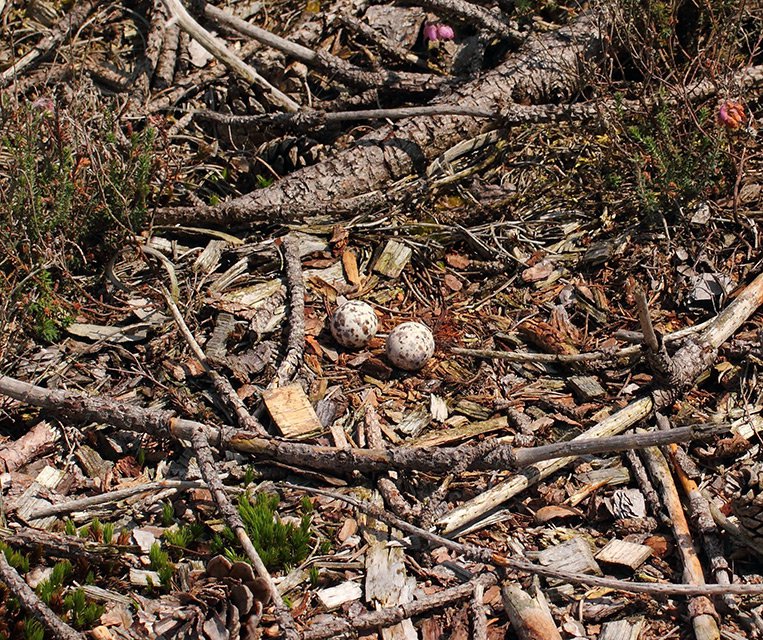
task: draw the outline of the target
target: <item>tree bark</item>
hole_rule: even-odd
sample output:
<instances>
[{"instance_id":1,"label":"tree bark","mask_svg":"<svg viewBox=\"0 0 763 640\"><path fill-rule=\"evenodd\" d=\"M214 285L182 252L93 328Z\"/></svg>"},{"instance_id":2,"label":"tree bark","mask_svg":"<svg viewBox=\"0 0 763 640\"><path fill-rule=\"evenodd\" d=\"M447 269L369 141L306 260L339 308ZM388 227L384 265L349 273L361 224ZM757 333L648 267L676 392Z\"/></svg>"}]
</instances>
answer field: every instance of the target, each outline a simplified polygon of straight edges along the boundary
<instances>
[{"instance_id":1,"label":"tree bark","mask_svg":"<svg viewBox=\"0 0 763 640\"><path fill-rule=\"evenodd\" d=\"M470 116L446 116L411 118L381 128L361 138L355 145L318 164L298 170L267 188L234 199L215 207L188 207L168 208L157 211L157 221L164 223L194 222L236 226L264 221L284 222L343 209L352 210L352 203L411 173L421 171L427 163L458 142L478 135L485 125L484 120ZM584 12L571 24L553 32L532 35L508 61L486 75L435 100L434 104L447 104L474 108L499 114L517 102L536 102L563 101L574 95L582 83L581 65L585 60L596 56L600 50L600 36L609 21L605 12L589 10Z\"/></svg>"}]
</instances>

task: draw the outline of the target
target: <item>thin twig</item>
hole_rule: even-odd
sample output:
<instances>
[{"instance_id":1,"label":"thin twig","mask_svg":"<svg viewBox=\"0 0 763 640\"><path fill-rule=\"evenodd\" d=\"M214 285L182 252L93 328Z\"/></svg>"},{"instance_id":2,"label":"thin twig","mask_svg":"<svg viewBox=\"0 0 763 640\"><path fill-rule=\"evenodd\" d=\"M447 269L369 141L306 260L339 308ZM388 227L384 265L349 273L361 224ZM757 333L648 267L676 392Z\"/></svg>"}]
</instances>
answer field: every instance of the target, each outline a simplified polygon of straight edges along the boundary
<instances>
[{"instance_id":1,"label":"thin twig","mask_svg":"<svg viewBox=\"0 0 763 640\"><path fill-rule=\"evenodd\" d=\"M30 527L18 527L11 530L0 526L0 540L14 547L24 548L37 554L42 553L45 557L66 558L100 565L111 564L120 565L124 567L139 566L138 556L140 552L137 545L119 545L110 540L99 543L92 542L79 537L55 533Z\"/></svg>"},{"instance_id":2,"label":"thin twig","mask_svg":"<svg viewBox=\"0 0 763 640\"><path fill-rule=\"evenodd\" d=\"M490 350L458 348L452 348L451 352L457 355L462 355L492 359L500 359L512 362L534 362L564 364L610 360L615 360L636 355L641 352L640 344L619 349L612 352L604 351L596 351L572 355L537 353L531 353L516 351ZM709 319L703 323L690 327L663 336L663 342L673 342L697 333L705 329L712 323L713 319ZM622 337L641 344L644 338L642 333L634 333Z\"/></svg>"},{"instance_id":3,"label":"thin twig","mask_svg":"<svg viewBox=\"0 0 763 640\"><path fill-rule=\"evenodd\" d=\"M289 322L288 339L286 354L268 388L286 385L293 379L299 370L303 360L305 344L305 287L302 270L298 238L288 234L283 240L284 255L289 307L288 318Z\"/></svg>"},{"instance_id":4,"label":"thin twig","mask_svg":"<svg viewBox=\"0 0 763 640\"><path fill-rule=\"evenodd\" d=\"M651 319L649 311L648 302L645 295L642 290L638 289L634 293L634 298L636 302L639 321L642 331L644 343L650 351L657 353L659 349L659 344Z\"/></svg>"},{"instance_id":5,"label":"thin twig","mask_svg":"<svg viewBox=\"0 0 763 640\"><path fill-rule=\"evenodd\" d=\"M472 640L487 640L487 636L488 629L486 609L483 602L484 594L484 584L480 582L476 582L474 586L473 596L470 605L470 610L472 622Z\"/></svg>"},{"instance_id":6,"label":"thin twig","mask_svg":"<svg viewBox=\"0 0 763 640\"><path fill-rule=\"evenodd\" d=\"M161 481L151 482L113 491L43 507L29 515L28 519L33 520L56 515L66 514L113 502L117 502L141 493L173 489L182 490L206 487L203 483L197 481L179 480L165 480Z\"/></svg>"},{"instance_id":7,"label":"thin twig","mask_svg":"<svg viewBox=\"0 0 763 640\"><path fill-rule=\"evenodd\" d=\"M248 410L244 403L233 388L229 380L213 369L206 355L187 325L179 309L167 291L163 289L165 300L181 333L211 381L221 400L229 411L235 416L240 427L254 432L264 437L268 436L266 429Z\"/></svg>"}]
</instances>

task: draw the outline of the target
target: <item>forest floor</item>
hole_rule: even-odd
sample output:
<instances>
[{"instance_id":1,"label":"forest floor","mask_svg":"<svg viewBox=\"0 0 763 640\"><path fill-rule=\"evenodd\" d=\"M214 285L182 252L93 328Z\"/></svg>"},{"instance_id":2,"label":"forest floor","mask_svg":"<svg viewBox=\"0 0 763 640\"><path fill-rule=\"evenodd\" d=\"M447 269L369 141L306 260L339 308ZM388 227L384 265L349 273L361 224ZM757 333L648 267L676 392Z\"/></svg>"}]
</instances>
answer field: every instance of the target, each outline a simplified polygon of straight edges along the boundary
<instances>
[{"instance_id":1,"label":"forest floor","mask_svg":"<svg viewBox=\"0 0 763 640\"><path fill-rule=\"evenodd\" d=\"M175 0L61 3L0 0L0 550L0 638L377 638L392 639L763 638L763 472L758 465L763 404L763 278L763 154L755 120L763 108L763 8L743 0L613 0L608 2L273 0L183 5ZM428 326L436 348L423 367L408 371L394 365L385 348L391 331L408 320ZM330 328L338 307L352 299L370 304L379 329L364 345L341 346Z\"/></svg>"}]
</instances>

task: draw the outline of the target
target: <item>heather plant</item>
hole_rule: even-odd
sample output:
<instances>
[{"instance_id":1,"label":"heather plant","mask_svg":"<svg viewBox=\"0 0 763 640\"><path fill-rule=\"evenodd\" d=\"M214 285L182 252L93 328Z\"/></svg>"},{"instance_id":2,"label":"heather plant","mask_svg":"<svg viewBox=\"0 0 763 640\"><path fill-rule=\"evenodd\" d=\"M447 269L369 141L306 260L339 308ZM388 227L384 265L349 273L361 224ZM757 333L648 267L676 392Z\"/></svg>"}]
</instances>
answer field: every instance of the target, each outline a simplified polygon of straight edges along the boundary
<instances>
[{"instance_id":1,"label":"heather plant","mask_svg":"<svg viewBox=\"0 0 763 640\"><path fill-rule=\"evenodd\" d=\"M138 131L126 131L118 123L118 114L105 103L95 109L84 96L60 102L49 98L18 104L5 97L0 104L0 278L0 333L17 335L18 327L36 339L46 342L56 341L76 310L68 300L76 278L99 273L106 259L144 226L147 220L147 204L156 163L155 132L150 126Z\"/></svg>"}]
</instances>

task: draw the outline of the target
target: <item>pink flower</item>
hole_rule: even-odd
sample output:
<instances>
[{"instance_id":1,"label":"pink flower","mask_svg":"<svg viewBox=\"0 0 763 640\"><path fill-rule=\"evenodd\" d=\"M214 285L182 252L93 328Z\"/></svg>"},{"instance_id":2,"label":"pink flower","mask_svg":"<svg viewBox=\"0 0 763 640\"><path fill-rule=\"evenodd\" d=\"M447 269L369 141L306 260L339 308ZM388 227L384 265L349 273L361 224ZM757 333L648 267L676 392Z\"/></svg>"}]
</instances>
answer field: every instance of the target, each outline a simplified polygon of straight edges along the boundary
<instances>
[{"instance_id":1,"label":"pink flower","mask_svg":"<svg viewBox=\"0 0 763 640\"><path fill-rule=\"evenodd\" d=\"M452 40L456 37L453 29L450 25L442 24L438 24L437 27L437 35L440 40Z\"/></svg>"},{"instance_id":2,"label":"pink flower","mask_svg":"<svg viewBox=\"0 0 763 640\"><path fill-rule=\"evenodd\" d=\"M426 23L424 27L423 33L426 40L434 42L440 40L452 40L456 37L453 29L450 25L431 23Z\"/></svg>"},{"instance_id":3,"label":"pink flower","mask_svg":"<svg viewBox=\"0 0 763 640\"><path fill-rule=\"evenodd\" d=\"M433 23L427 23L424 27L423 34L425 39L430 41L434 41L438 40L438 26Z\"/></svg>"},{"instance_id":4,"label":"pink flower","mask_svg":"<svg viewBox=\"0 0 763 640\"><path fill-rule=\"evenodd\" d=\"M736 101L730 100L726 100L720 107L717 115L718 121L728 129L735 130L739 129L748 120L743 105Z\"/></svg>"}]
</instances>

